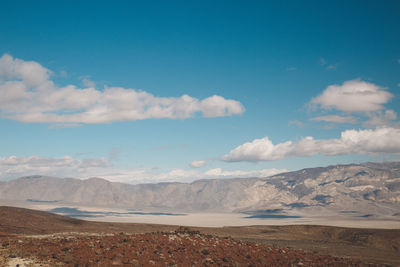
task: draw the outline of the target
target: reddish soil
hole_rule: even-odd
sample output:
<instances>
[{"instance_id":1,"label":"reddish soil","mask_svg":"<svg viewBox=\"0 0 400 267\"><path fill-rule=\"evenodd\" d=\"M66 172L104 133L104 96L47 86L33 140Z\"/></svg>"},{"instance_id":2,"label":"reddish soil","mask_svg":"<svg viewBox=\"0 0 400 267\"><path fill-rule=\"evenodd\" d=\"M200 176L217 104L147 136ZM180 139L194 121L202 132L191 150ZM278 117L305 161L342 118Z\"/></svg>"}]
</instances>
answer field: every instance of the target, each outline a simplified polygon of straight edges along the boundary
<instances>
[{"instance_id":1,"label":"reddish soil","mask_svg":"<svg viewBox=\"0 0 400 267\"><path fill-rule=\"evenodd\" d=\"M374 266L360 263L360 261L335 257L319 255L315 253L309 253L297 250L264 245L256 243L239 241L228 238L219 238L215 236L200 234L196 232L176 231L171 233L127 234L122 233L102 235L62 234L47 236L30 236L0 237L0 241L3 255L8 253L8 257L34 258L38 262L47 263L52 266L172 266Z\"/></svg>"}]
</instances>

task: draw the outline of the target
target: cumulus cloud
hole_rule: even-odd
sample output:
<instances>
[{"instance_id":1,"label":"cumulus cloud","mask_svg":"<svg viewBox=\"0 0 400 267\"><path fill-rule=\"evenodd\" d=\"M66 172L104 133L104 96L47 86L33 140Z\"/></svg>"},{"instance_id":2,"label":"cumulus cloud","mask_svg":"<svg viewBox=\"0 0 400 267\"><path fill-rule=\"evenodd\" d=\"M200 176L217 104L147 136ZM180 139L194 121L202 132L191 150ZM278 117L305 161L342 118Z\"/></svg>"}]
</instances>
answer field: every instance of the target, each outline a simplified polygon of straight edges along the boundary
<instances>
[{"instance_id":1,"label":"cumulus cloud","mask_svg":"<svg viewBox=\"0 0 400 267\"><path fill-rule=\"evenodd\" d=\"M91 177L100 177L110 181L130 183L145 183L168 182L191 182L198 179L231 178L265 177L287 171L284 169L267 169L244 171L240 170L228 171L223 171L220 167L202 172L195 170L187 170L176 168L175 169L163 170L151 168L131 168L133 169L122 168L111 164L109 160L105 158L98 158L78 159L67 156L57 158L37 156L11 156L9 157L0 157L0 180L9 180L28 175L40 175L60 177L70 177L83 179Z\"/></svg>"},{"instance_id":2,"label":"cumulus cloud","mask_svg":"<svg viewBox=\"0 0 400 267\"><path fill-rule=\"evenodd\" d=\"M392 94L388 92L382 87L369 82L361 81L359 78L354 80L347 81L340 85L332 85L327 87L322 93L322 94L314 98L310 102L311 105L318 106L324 109L334 109L347 112L358 112L358 113L375 111L384 109L383 105L387 103L393 96Z\"/></svg>"},{"instance_id":3,"label":"cumulus cloud","mask_svg":"<svg viewBox=\"0 0 400 267\"><path fill-rule=\"evenodd\" d=\"M322 116L310 118L310 120L315 121L320 121L338 123L348 123L353 124L357 123L357 119L355 117L351 116L346 116L332 115L328 115L326 116Z\"/></svg>"},{"instance_id":4,"label":"cumulus cloud","mask_svg":"<svg viewBox=\"0 0 400 267\"><path fill-rule=\"evenodd\" d=\"M205 166L206 162L206 160L195 160L197 161L192 161L189 165L191 166L189 167L198 168Z\"/></svg>"},{"instance_id":5,"label":"cumulus cloud","mask_svg":"<svg viewBox=\"0 0 400 267\"><path fill-rule=\"evenodd\" d=\"M306 137L298 141L289 141L274 145L268 137L260 139L256 139L251 142L245 143L237 147L222 157L222 161L232 162L247 161L251 162L262 161L272 161L292 157L301 157L312 156L318 154L330 156L336 155L355 154L400 154L400 129L385 127L381 128L362 130L347 130L342 132L340 138L334 139L326 139L316 140L312 137Z\"/></svg>"},{"instance_id":6,"label":"cumulus cloud","mask_svg":"<svg viewBox=\"0 0 400 267\"><path fill-rule=\"evenodd\" d=\"M50 79L52 72L36 62L16 59L6 53L0 59L0 113L2 117L23 122L68 123L106 123L116 121L131 121L155 118L182 119L193 117L197 114L207 117L218 117L242 114L245 110L242 104L236 100L226 99L217 94L201 100L185 94L180 97L158 97L144 91L115 87L107 87L102 90L95 89L93 82L87 79L83 81L87 88L78 88L72 84L60 88Z\"/></svg>"},{"instance_id":7,"label":"cumulus cloud","mask_svg":"<svg viewBox=\"0 0 400 267\"><path fill-rule=\"evenodd\" d=\"M51 76L51 71L36 62L30 61L24 61L20 59L13 59L9 54L4 54L0 59L0 77L4 77L10 79L20 79L24 85L30 87L39 86L44 84L48 81L50 74Z\"/></svg>"}]
</instances>

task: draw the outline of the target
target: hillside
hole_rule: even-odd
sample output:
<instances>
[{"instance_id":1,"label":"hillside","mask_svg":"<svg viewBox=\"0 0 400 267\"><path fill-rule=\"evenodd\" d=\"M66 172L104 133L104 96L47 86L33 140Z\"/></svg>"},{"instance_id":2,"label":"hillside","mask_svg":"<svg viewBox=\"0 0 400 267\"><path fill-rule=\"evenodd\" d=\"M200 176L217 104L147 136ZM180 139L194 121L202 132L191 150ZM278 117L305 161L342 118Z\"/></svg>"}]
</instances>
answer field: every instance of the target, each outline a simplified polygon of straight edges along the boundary
<instances>
[{"instance_id":1,"label":"hillside","mask_svg":"<svg viewBox=\"0 0 400 267\"><path fill-rule=\"evenodd\" d=\"M49 234L63 232L75 232L110 233L122 231L133 233L141 233L155 231L155 229L162 231L167 231L175 229L175 226L167 226L150 224L120 223L104 223L87 221L68 217L42 211L22 208L4 206L0 206L0 232L12 234Z\"/></svg>"}]
</instances>

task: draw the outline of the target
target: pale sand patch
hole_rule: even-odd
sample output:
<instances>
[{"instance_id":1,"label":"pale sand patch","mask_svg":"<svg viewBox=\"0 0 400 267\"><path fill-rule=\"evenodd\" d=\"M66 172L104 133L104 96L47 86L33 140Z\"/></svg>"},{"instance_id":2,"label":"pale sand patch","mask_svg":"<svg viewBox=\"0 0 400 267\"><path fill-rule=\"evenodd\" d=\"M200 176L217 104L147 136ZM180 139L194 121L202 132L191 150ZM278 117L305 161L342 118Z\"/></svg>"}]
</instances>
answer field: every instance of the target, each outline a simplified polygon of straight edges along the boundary
<instances>
[{"instance_id":1,"label":"pale sand patch","mask_svg":"<svg viewBox=\"0 0 400 267\"><path fill-rule=\"evenodd\" d=\"M49 267L50 265L42 263L35 263L35 261L28 259L19 258L17 257L18 258L13 258L8 261L7 263L7 267L13 267L17 266L22 267Z\"/></svg>"}]
</instances>

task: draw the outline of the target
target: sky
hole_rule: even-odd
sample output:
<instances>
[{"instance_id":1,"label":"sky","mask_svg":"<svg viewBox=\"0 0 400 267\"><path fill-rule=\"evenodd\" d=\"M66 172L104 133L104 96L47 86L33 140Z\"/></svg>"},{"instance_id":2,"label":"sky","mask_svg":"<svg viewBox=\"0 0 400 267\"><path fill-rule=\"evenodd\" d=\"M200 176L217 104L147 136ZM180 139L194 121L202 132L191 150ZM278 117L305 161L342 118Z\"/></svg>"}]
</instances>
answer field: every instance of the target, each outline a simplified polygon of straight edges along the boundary
<instances>
[{"instance_id":1,"label":"sky","mask_svg":"<svg viewBox=\"0 0 400 267\"><path fill-rule=\"evenodd\" d=\"M197 179L243 177L264 177L281 172L328 165L399 160L400 150L400 1L94 1L6 1L2 3L0 22L0 181L12 180L25 175L43 175L80 178L99 177L124 183L189 182Z\"/></svg>"}]
</instances>

